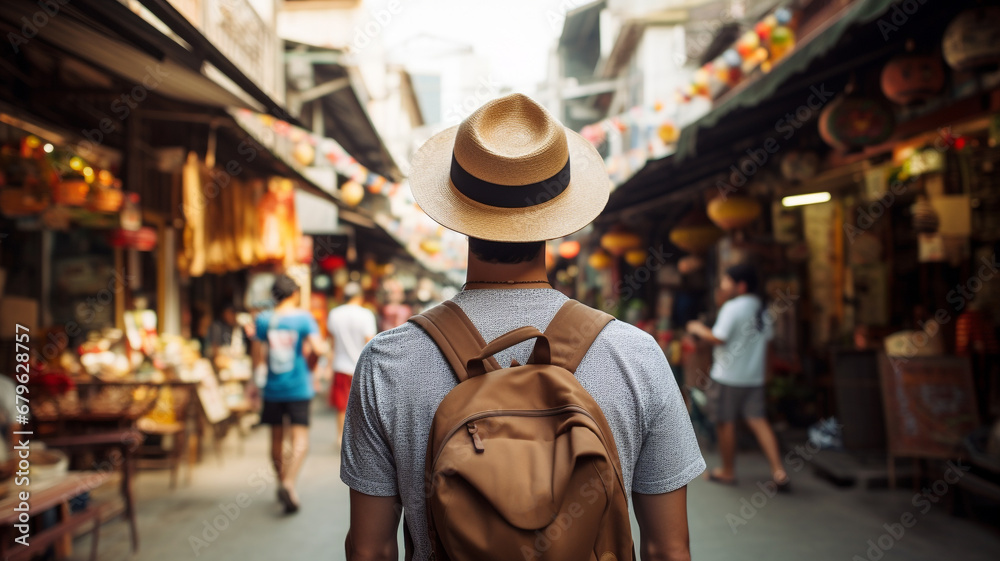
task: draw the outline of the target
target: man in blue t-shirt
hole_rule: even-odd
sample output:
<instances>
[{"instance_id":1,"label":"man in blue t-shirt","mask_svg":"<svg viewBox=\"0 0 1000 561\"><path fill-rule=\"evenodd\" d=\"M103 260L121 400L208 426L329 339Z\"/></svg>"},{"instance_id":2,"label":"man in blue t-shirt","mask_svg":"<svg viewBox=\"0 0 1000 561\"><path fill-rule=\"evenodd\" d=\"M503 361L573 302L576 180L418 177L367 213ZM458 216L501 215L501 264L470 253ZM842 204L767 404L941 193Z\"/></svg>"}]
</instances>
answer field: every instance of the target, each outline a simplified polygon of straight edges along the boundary
<instances>
[{"instance_id":1,"label":"man in blue t-shirt","mask_svg":"<svg viewBox=\"0 0 1000 561\"><path fill-rule=\"evenodd\" d=\"M267 381L263 391L262 423L271 425L271 455L279 480L278 497L284 506L286 514L296 512L300 505L294 486L308 450L309 408L314 392L307 356L321 355L327 352L326 344L320 335L317 323L311 314L297 307L300 287L292 278L282 274L276 277L272 290L273 299L277 304L273 311L263 312L256 319L256 339L268 343L267 363L268 367ZM283 445L286 433L284 422L287 417L290 425L291 452L287 457L283 455Z\"/></svg>"}]
</instances>

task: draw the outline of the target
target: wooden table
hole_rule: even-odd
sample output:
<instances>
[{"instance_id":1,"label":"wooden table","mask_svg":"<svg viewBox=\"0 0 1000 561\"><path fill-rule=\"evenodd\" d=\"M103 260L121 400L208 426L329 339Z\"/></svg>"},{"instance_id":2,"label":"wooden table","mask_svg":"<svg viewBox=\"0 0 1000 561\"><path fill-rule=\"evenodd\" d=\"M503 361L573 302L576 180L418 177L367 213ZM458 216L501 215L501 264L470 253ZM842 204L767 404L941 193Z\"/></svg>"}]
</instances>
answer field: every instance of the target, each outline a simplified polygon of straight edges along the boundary
<instances>
[{"instance_id":1,"label":"wooden table","mask_svg":"<svg viewBox=\"0 0 1000 561\"><path fill-rule=\"evenodd\" d=\"M46 446L50 448L64 449L68 452L77 451L84 451L88 452L112 449L119 451L121 462L121 493L124 503L124 511L130 525L130 536L133 553L137 551L139 542L136 513L132 483L135 469L134 460L134 453L143 441L143 434L134 429L126 429L99 433L53 437L43 439ZM101 470L106 475L110 476L117 466L111 465L111 470Z\"/></svg>"},{"instance_id":2,"label":"wooden table","mask_svg":"<svg viewBox=\"0 0 1000 561\"><path fill-rule=\"evenodd\" d=\"M92 504L75 513L70 513L69 502L72 498L95 489L107 481L112 475L108 472L85 471L68 473L55 479L31 483L27 488L14 486L10 496L0 501L0 556L8 561L26 560L42 552L50 546L61 542L65 547L57 547L57 558L65 558L69 552L68 542L74 531L92 522L91 560L96 559L100 524L100 509ZM13 510L20 503L19 493L26 490L30 492L29 505L31 518L35 517L54 508L59 508L60 521L55 525L28 537L29 545L25 547L12 541L20 534L13 528L19 513Z\"/></svg>"}]
</instances>

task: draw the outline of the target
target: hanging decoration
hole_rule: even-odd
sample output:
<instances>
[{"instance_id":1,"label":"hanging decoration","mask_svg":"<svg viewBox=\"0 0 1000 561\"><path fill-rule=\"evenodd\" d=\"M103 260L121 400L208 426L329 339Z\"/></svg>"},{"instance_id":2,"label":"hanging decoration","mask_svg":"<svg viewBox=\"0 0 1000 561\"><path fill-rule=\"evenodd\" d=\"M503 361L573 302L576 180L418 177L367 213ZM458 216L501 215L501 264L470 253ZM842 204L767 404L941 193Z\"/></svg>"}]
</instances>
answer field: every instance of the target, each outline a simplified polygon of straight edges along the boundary
<instances>
[{"instance_id":1,"label":"hanging decoration","mask_svg":"<svg viewBox=\"0 0 1000 561\"><path fill-rule=\"evenodd\" d=\"M708 217L701 208L695 208L683 217L671 231L669 237L672 244L685 251L692 253L702 253L712 247L724 234Z\"/></svg>"},{"instance_id":2,"label":"hanging decoration","mask_svg":"<svg viewBox=\"0 0 1000 561\"><path fill-rule=\"evenodd\" d=\"M895 119L892 110L883 101L874 98L851 96L841 96L828 104L821 114L819 120L819 132L824 141L832 147L847 150L882 143L890 137L894 129Z\"/></svg>"},{"instance_id":3,"label":"hanging decoration","mask_svg":"<svg viewBox=\"0 0 1000 561\"><path fill-rule=\"evenodd\" d=\"M934 55L905 54L890 60L882 70L880 82L882 90L888 100L901 105L925 102L941 91L945 84L945 78L943 66L939 58Z\"/></svg>"},{"instance_id":4,"label":"hanging decoration","mask_svg":"<svg viewBox=\"0 0 1000 561\"><path fill-rule=\"evenodd\" d=\"M353 180L349 180L340 187L340 194L343 201L350 206L357 206L363 200L365 191L361 184Z\"/></svg>"},{"instance_id":5,"label":"hanging decoration","mask_svg":"<svg viewBox=\"0 0 1000 561\"><path fill-rule=\"evenodd\" d=\"M607 253L601 250L599 250L592 253L588 259L588 265L595 270L604 270L609 268L612 264L612 259Z\"/></svg>"},{"instance_id":6,"label":"hanging decoration","mask_svg":"<svg viewBox=\"0 0 1000 561\"><path fill-rule=\"evenodd\" d=\"M293 164L302 167L316 166L318 157L325 159L334 169L338 175L348 178L358 183L371 194L395 195L399 188L399 184L390 181L385 177L371 171L357 161L333 139L319 136L268 115L255 113L246 109L232 110L231 113L241 125L254 135L258 141L277 154L282 155Z\"/></svg>"},{"instance_id":7,"label":"hanging decoration","mask_svg":"<svg viewBox=\"0 0 1000 561\"><path fill-rule=\"evenodd\" d=\"M580 251L581 245L579 241L571 240L560 243L558 250L559 256L565 259L570 260L576 258Z\"/></svg>"},{"instance_id":8,"label":"hanging decoration","mask_svg":"<svg viewBox=\"0 0 1000 561\"><path fill-rule=\"evenodd\" d=\"M297 163L303 166L308 166L312 165L315 159L315 150L309 142L305 140L301 140L297 142L293 151L293 157Z\"/></svg>"},{"instance_id":9,"label":"hanging decoration","mask_svg":"<svg viewBox=\"0 0 1000 561\"><path fill-rule=\"evenodd\" d=\"M648 254L647 249L637 248L635 249L631 249L625 252L624 259L631 267L639 267L645 264Z\"/></svg>"},{"instance_id":10,"label":"hanging decoration","mask_svg":"<svg viewBox=\"0 0 1000 561\"><path fill-rule=\"evenodd\" d=\"M978 6L961 12L946 28L942 41L942 48L944 57L950 67L959 71L968 71L1000 63L1000 42L995 34L1000 27L1000 6Z\"/></svg>"},{"instance_id":11,"label":"hanging decoration","mask_svg":"<svg viewBox=\"0 0 1000 561\"><path fill-rule=\"evenodd\" d=\"M761 210L761 205L757 200L748 196L738 195L726 197L721 196L713 199L709 202L706 211L709 218L720 228L727 231L736 230L747 226L759 217Z\"/></svg>"},{"instance_id":12,"label":"hanging decoration","mask_svg":"<svg viewBox=\"0 0 1000 561\"><path fill-rule=\"evenodd\" d=\"M642 243L642 239L636 234L624 228L624 226L616 226L602 236L600 240L600 246L614 256L622 256L627 250L638 248Z\"/></svg>"}]
</instances>

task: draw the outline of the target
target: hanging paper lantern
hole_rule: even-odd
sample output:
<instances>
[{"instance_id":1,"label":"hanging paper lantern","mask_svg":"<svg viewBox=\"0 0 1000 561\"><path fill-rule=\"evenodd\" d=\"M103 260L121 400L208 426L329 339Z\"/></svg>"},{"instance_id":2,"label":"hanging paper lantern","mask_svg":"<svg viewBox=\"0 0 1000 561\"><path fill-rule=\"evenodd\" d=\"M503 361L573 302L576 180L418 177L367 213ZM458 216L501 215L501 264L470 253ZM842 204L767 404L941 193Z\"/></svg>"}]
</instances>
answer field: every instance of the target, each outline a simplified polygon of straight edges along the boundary
<instances>
[{"instance_id":1,"label":"hanging paper lantern","mask_svg":"<svg viewBox=\"0 0 1000 561\"><path fill-rule=\"evenodd\" d=\"M387 182L386 178L380 175L379 175L373 173L369 175L368 191L373 194L378 194L382 192L383 188Z\"/></svg>"},{"instance_id":2,"label":"hanging paper lantern","mask_svg":"<svg viewBox=\"0 0 1000 561\"><path fill-rule=\"evenodd\" d=\"M670 231L669 238L672 244L685 251L693 253L701 253L712 247L724 234L720 229L711 222L703 210L699 208L695 208L681 219L675 228Z\"/></svg>"},{"instance_id":3,"label":"hanging paper lantern","mask_svg":"<svg viewBox=\"0 0 1000 561\"><path fill-rule=\"evenodd\" d=\"M608 254L603 251L598 250L591 255L588 259L589 266L596 270L603 270L609 268L612 263L612 259Z\"/></svg>"},{"instance_id":4,"label":"hanging paper lantern","mask_svg":"<svg viewBox=\"0 0 1000 561\"><path fill-rule=\"evenodd\" d=\"M795 48L795 36L793 31L787 26L780 25L772 30L770 42L770 57L773 62L777 62L783 58Z\"/></svg>"},{"instance_id":5,"label":"hanging paper lantern","mask_svg":"<svg viewBox=\"0 0 1000 561\"><path fill-rule=\"evenodd\" d=\"M332 272L346 266L346 260L344 257L337 255L333 255L326 257L319 261L319 265L324 271Z\"/></svg>"},{"instance_id":6,"label":"hanging paper lantern","mask_svg":"<svg viewBox=\"0 0 1000 561\"><path fill-rule=\"evenodd\" d=\"M710 74L703 66L695 72L692 85L693 85L695 95L705 96L709 96L709 88Z\"/></svg>"},{"instance_id":7,"label":"hanging paper lantern","mask_svg":"<svg viewBox=\"0 0 1000 561\"><path fill-rule=\"evenodd\" d=\"M648 255L647 250L641 248L628 250L625 254L624 258L626 262L633 267L640 267L645 263Z\"/></svg>"},{"instance_id":8,"label":"hanging paper lantern","mask_svg":"<svg viewBox=\"0 0 1000 561\"><path fill-rule=\"evenodd\" d=\"M619 256L624 254L628 249L634 249L642 245L642 239L636 234L628 231L621 227L617 227L608 232L601 237L600 242L601 247L613 255Z\"/></svg>"},{"instance_id":9,"label":"hanging paper lantern","mask_svg":"<svg viewBox=\"0 0 1000 561\"><path fill-rule=\"evenodd\" d=\"M939 57L931 55L912 55L908 54L894 58L883 68L881 75L881 88L887 98L897 104L905 105L927 101L944 88L945 80L944 70Z\"/></svg>"},{"instance_id":10,"label":"hanging paper lantern","mask_svg":"<svg viewBox=\"0 0 1000 561\"><path fill-rule=\"evenodd\" d=\"M284 137L289 136L292 126L288 122L281 120L277 120L273 122L272 128L279 136Z\"/></svg>"},{"instance_id":11,"label":"hanging paper lantern","mask_svg":"<svg viewBox=\"0 0 1000 561\"><path fill-rule=\"evenodd\" d=\"M569 240L571 241L565 241L560 244L558 250L560 257L567 259L574 259L580 253L581 246L579 241Z\"/></svg>"},{"instance_id":12,"label":"hanging paper lantern","mask_svg":"<svg viewBox=\"0 0 1000 561\"><path fill-rule=\"evenodd\" d=\"M707 214L711 221L724 230L733 230L745 227L754 221L761 214L761 205L757 200L747 196L733 196L729 197L717 197L708 203Z\"/></svg>"},{"instance_id":13,"label":"hanging paper lantern","mask_svg":"<svg viewBox=\"0 0 1000 561\"><path fill-rule=\"evenodd\" d=\"M980 6L963 11L949 24L944 33L942 44L943 55L949 66L960 71L971 70L1000 63L1000 43L997 39L997 29L1000 29L1000 6Z\"/></svg>"},{"instance_id":14,"label":"hanging paper lantern","mask_svg":"<svg viewBox=\"0 0 1000 561\"><path fill-rule=\"evenodd\" d=\"M302 140L295 145L292 156L297 163L303 166L308 166L312 165L315 159L315 150L308 141Z\"/></svg>"},{"instance_id":15,"label":"hanging paper lantern","mask_svg":"<svg viewBox=\"0 0 1000 561\"><path fill-rule=\"evenodd\" d=\"M735 49L730 48L725 51L722 56L722 60L730 67L737 67L741 64L742 60L739 53Z\"/></svg>"},{"instance_id":16,"label":"hanging paper lantern","mask_svg":"<svg viewBox=\"0 0 1000 561\"><path fill-rule=\"evenodd\" d=\"M764 20L757 23L754 29L759 38L761 42L766 42L770 40L772 30L774 26L769 24L768 20Z\"/></svg>"},{"instance_id":17,"label":"hanging paper lantern","mask_svg":"<svg viewBox=\"0 0 1000 561\"><path fill-rule=\"evenodd\" d=\"M342 200L348 205L353 207L359 204L362 200L364 196L364 189L360 183L351 180L346 182L341 186L340 191Z\"/></svg>"},{"instance_id":18,"label":"hanging paper lantern","mask_svg":"<svg viewBox=\"0 0 1000 561\"><path fill-rule=\"evenodd\" d=\"M782 25L786 25L790 22L792 18L792 14L790 10L786 8L780 8L774 12L774 16L778 24Z\"/></svg>"},{"instance_id":19,"label":"hanging paper lantern","mask_svg":"<svg viewBox=\"0 0 1000 561\"><path fill-rule=\"evenodd\" d=\"M894 115L890 107L879 99L843 96L829 103L820 115L819 124L819 132L824 141L832 147L847 149L857 148L882 143L890 137L894 128Z\"/></svg>"},{"instance_id":20,"label":"hanging paper lantern","mask_svg":"<svg viewBox=\"0 0 1000 561\"><path fill-rule=\"evenodd\" d=\"M752 31L748 31L741 36L736 45L736 50L743 61L750 57L755 50L760 46L760 39L756 33Z\"/></svg>"},{"instance_id":21,"label":"hanging paper lantern","mask_svg":"<svg viewBox=\"0 0 1000 561\"><path fill-rule=\"evenodd\" d=\"M679 129L672 123L668 122L660 125L658 132L659 138L666 144L672 144L678 141L679 135Z\"/></svg>"}]
</instances>

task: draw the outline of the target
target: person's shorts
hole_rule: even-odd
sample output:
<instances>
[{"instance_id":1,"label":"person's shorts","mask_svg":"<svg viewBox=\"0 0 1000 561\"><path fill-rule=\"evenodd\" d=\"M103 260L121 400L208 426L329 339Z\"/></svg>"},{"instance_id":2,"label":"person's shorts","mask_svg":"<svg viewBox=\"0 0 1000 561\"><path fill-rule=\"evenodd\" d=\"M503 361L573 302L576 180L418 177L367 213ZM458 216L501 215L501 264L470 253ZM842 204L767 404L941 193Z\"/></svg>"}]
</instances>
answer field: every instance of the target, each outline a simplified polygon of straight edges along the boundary
<instances>
[{"instance_id":1,"label":"person's shorts","mask_svg":"<svg viewBox=\"0 0 1000 561\"><path fill-rule=\"evenodd\" d=\"M713 380L707 391L709 402L709 417L714 424L733 422L742 419L765 418L766 414L765 397L765 391L763 386L757 386L743 387L726 385Z\"/></svg>"},{"instance_id":2,"label":"person's shorts","mask_svg":"<svg viewBox=\"0 0 1000 561\"><path fill-rule=\"evenodd\" d=\"M350 391L353 378L352 375L340 372L335 372L333 382L330 393L330 405L339 411L346 411Z\"/></svg>"},{"instance_id":3,"label":"person's shorts","mask_svg":"<svg viewBox=\"0 0 1000 561\"><path fill-rule=\"evenodd\" d=\"M311 400L291 401L270 401L264 400L261 413L261 423L276 426L282 426L286 417L288 418L290 424L308 426L310 419L310 408Z\"/></svg>"}]
</instances>

